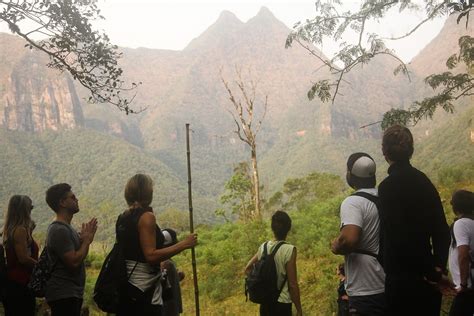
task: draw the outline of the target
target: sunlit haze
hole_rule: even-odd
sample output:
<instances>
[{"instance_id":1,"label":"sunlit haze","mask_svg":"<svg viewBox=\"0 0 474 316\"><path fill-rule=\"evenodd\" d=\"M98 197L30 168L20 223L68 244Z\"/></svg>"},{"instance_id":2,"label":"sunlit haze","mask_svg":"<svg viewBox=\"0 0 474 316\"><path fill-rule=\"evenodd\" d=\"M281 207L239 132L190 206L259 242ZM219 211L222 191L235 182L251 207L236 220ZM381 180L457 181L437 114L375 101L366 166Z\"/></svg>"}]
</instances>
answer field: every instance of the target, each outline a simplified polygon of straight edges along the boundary
<instances>
[{"instance_id":1,"label":"sunlit haze","mask_svg":"<svg viewBox=\"0 0 474 316\"><path fill-rule=\"evenodd\" d=\"M267 7L276 17L291 29L296 22L310 19L315 16L314 1L308 0L304 1L300 0L286 1L279 0L269 1L241 0L242 1L227 0L190 1L186 0L142 0L138 1L126 0L100 0L99 5L106 20L100 22L99 27L105 31L116 44L132 48L143 47L161 49L181 50L194 38L198 36L216 21L222 11L226 10L235 14L241 21L245 22L257 14L262 6ZM431 22L406 39L386 43L406 62L409 62L440 30L444 22L443 18ZM369 26L369 31L380 32L387 36L401 35L408 31L410 27L417 24L422 18L413 13L401 15L397 12L393 12L379 24ZM354 10L358 8L360 1L343 1L346 10ZM332 43L326 43L322 51L329 56L338 48Z\"/></svg>"},{"instance_id":2,"label":"sunlit haze","mask_svg":"<svg viewBox=\"0 0 474 316\"><path fill-rule=\"evenodd\" d=\"M159 49L182 50L192 39L197 37L216 21L222 11L226 10L232 12L243 22L247 21L258 13L261 7L265 6L281 21L291 29L296 22L313 18L316 14L313 0L269 0L265 1L251 0L210 0L206 1L172 0L99 0L98 5L105 20L93 22L98 28L105 31L109 36L114 44L124 47L136 48L141 47ZM396 54L407 63L438 34L446 18L439 18L421 27L409 37L402 40L387 42L388 47L395 50ZM389 14L377 24L373 23L367 26L367 31L376 32L388 37L403 35L421 20L422 16L415 13L405 13L401 16L397 10ZM339 46L327 41L322 49L327 56L331 56ZM344 11L348 10L355 11L359 6L361 1L344 1ZM6 23L0 23L0 31L9 32Z\"/></svg>"}]
</instances>

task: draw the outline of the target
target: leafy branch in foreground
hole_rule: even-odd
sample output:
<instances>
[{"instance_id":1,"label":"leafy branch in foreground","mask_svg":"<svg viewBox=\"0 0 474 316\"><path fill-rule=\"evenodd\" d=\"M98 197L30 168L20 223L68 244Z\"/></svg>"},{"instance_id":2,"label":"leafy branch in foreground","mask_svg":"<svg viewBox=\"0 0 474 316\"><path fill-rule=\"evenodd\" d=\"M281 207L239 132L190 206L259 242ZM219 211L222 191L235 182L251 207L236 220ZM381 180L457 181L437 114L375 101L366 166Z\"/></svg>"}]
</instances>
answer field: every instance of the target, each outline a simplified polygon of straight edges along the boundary
<instances>
[{"instance_id":1,"label":"leafy branch in foreground","mask_svg":"<svg viewBox=\"0 0 474 316\"><path fill-rule=\"evenodd\" d=\"M11 32L21 37L27 42L25 46L31 49L36 49L46 54L50 59L47 67L67 72L84 87L90 91L89 102L100 103L111 103L127 114L140 112L129 107L135 97L137 86L142 83L132 83L127 86L122 77L123 71L118 65L118 60L122 55L118 50L118 46L112 45L107 35L92 29L91 21L103 19L97 6L97 0L42 0L4 1L0 0L0 21L6 22ZM39 36L43 40L36 40Z\"/></svg>"},{"instance_id":2,"label":"leafy branch in foreground","mask_svg":"<svg viewBox=\"0 0 474 316\"><path fill-rule=\"evenodd\" d=\"M393 51L387 48L385 44L385 40L398 40L412 35L420 26L437 17L451 13L458 13L457 23L465 16L467 25L470 11L474 8L474 0L457 1L447 0L442 1L432 0L423 0L423 7L410 0L364 0L357 12L338 12L342 3L340 0L317 0L315 5L318 16L303 23L299 22L295 26L293 31L288 37L286 43L287 48L296 42L322 63L322 67L328 68L332 77L321 79L314 83L308 93L308 98L311 100L317 97L324 102L331 100L333 104L340 92L340 88L344 81L344 76L359 65L369 63L376 55L387 55L397 61L398 65L394 70L394 75L401 72L410 79L409 72L405 63L396 56ZM428 76L425 81L430 87L437 91L437 95L416 102L407 110L393 109L385 114L382 121L382 129L394 123L409 124L416 124L420 119L431 118L438 106L449 112L454 112L453 102L462 97L472 95L473 84L472 71L474 56L472 36L464 36L459 39L460 52L448 58L447 65L450 70L462 63L467 66L467 72L454 74L450 72ZM415 25L407 32L399 36L384 38L378 34L366 32L366 24L371 21L377 21L385 16L388 12L397 9L400 15L405 11L412 11L423 12L424 18ZM320 47L326 39L332 40L340 44L340 49L331 59L327 59L316 46ZM358 35L354 43L343 42L343 35L353 31Z\"/></svg>"},{"instance_id":3,"label":"leafy branch in foreground","mask_svg":"<svg viewBox=\"0 0 474 316\"><path fill-rule=\"evenodd\" d=\"M467 66L468 71L464 73L453 73L449 71L439 74L434 74L427 77L424 82L434 90L440 91L434 96L425 98L421 101L414 102L409 110L393 109L383 115L382 128L384 129L396 123L406 124L405 125L418 123L422 119L432 118L437 108L440 107L448 113L454 113L455 107L453 102L463 97L474 95L474 79L472 72L474 65L474 38L470 36L463 36L459 38L460 52L449 57L446 63L447 67L451 70L455 68L460 62Z\"/></svg>"}]
</instances>

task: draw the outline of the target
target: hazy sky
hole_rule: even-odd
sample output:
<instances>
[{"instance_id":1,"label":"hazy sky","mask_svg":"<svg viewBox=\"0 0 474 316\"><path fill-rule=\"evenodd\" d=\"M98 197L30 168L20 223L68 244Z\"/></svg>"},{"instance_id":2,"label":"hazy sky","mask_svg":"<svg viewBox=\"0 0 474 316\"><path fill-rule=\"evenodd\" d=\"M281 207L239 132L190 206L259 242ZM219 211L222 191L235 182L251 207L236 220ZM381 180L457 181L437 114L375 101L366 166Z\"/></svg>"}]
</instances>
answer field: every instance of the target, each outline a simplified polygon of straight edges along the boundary
<instances>
[{"instance_id":1,"label":"hazy sky","mask_svg":"<svg viewBox=\"0 0 474 316\"><path fill-rule=\"evenodd\" d=\"M315 16L314 1L310 0L269 0L265 1L255 0L218 0L196 1L186 0L99 0L99 4L106 19L100 25L109 35L114 43L132 48L141 47L181 50L194 38L198 36L208 28L218 17L223 10L231 11L241 20L245 22L257 14L262 5L268 7L277 18L291 28L295 23ZM444 19L438 19L423 27L408 39L387 43L406 62L410 61L439 31L444 23ZM387 35L399 35L407 31L410 26L416 24L421 18L413 14L402 16L394 13L377 25L371 25L371 30L383 32ZM355 9L359 7L360 1L343 0L344 6L350 9ZM331 43L326 43L324 49L325 55L331 55L335 48Z\"/></svg>"},{"instance_id":2,"label":"hazy sky","mask_svg":"<svg viewBox=\"0 0 474 316\"><path fill-rule=\"evenodd\" d=\"M296 23L315 16L314 0L269 0L265 1L257 0L203 0L98 0L100 9L107 20L96 23L97 27L104 30L116 45L134 48L140 47L181 50L194 38L198 36L214 23L224 9L233 12L241 21L245 22L257 14L262 6L269 8L277 18L290 28ZM407 39L387 43L405 62L409 61L440 31L445 19L439 19L429 23ZM386 35L401 35L421 19L414 14L401 16L395 11L377 25L368 25L371 31L384 33ZM343 0L345 10L349 9L353 10L358 8L361 1ZM331 43L326 43L322 51L330 57L337 47ZM9 32L4 22L0 23L0 31Z\"/></svg>"}]
</instances>

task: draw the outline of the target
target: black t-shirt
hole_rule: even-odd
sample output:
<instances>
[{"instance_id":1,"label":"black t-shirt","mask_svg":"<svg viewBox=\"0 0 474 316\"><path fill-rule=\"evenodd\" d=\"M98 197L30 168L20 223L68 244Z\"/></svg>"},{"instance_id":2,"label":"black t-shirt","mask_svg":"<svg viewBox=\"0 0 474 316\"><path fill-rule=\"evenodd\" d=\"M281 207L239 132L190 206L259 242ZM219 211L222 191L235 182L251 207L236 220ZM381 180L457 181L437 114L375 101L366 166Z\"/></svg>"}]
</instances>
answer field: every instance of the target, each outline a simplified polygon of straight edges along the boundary
<instances>
[{"instance_id":1,"label":"black t-shirt","mask_svg":"<svg viewBox=\"0 0 474 316\"><path fill-rule=\"evenodd\" d=\"M146 261L140 243L138 228L138 223L141 216L146 212L153 212L152 208L142 209L144 208L136 208L138 209L128 210L121 214L118 219L116 225L116 236L117 240L123 247L124 255L126 260L131 260L146 263ZM156 248L163 248L164 241L164 237L159 226L156 224Z\"/></svg>"}]
</instances>

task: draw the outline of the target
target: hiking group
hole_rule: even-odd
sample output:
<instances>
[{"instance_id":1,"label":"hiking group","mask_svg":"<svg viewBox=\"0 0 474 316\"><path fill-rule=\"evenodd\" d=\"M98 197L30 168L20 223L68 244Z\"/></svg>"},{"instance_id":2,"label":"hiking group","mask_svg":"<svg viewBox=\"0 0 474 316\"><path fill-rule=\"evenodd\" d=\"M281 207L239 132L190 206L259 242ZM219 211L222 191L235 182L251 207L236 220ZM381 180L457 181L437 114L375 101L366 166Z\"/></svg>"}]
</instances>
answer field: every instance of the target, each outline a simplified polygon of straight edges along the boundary
<instances>
[{"instance_id":1,"label":"hiking group","mask_svg":"<svg viewBox=\"0 0 474 316\"><path fill-rule=\"evenodd\" d=\"M457 219L451 229L451 236L439 194L427 176L409 164L414 150L413 137L408 128L400 126L392 126L384 132L382 143L382 152L389 165L387 176L376 189L375 163L371 156L365 153L354 153L347 160L347 183L356 191L342 202L340 209L340 231L338 237L331 242L331 250L335 255L344 255L344 287L348 297L348 308L346 312L340 311L339 315L440 315L442 294L455 296L448 315L472 316L474 312L473 270L474 246L474 194L466 190L458 190L452 195L451 204ZM452 280L448 279L448 260Z\"/></svg>"},{"instance_id":2,"label":"hiking group","mask_svg":"<svg viewBox=\"0 0 474 316\"><path fill-rule=\"evenodd\" d=\"M86 276L84 263L98 227L97 219L93 218L88 222L82 224L78 232L70 225L74 215L79 212L79 205L70 185L65 182L51 186L46 192L46 202L55 214L55 220L48 226L46 241L40 256L38 246L32 236L32 228L31 212L33 208L32 200L27 196L15 195L10 199L3 229L3 246L6 256L6 263L2 282L5 286L2 298L5 315L27 316L36 314L36 297L44 297L51 311L51 315L70 316L81 315ZM116 224L116 245L121 257L113 257L122 260L113 262L117 269L111 271L111 265L103 265L96 287L94 298L99 306L104 305L117 315L179 315L182 311L179 282L185 275L178 271L171 257L197 244L197 234L191 234L178 243L176 233L173 229L160 229L150 206L153 198L153 181L148 175L136 174L126 183L124 195L128 207L118 218ZM169 285L170 293L165 297L162 284ZM115 303L103 302L104 298L113 298L116 294ZM125 279L121 278L119 267L124 269ZM119 285L120 289L109 289L111 284ZM162 277L162 271L166 273L166 279Z\"/></svg>"},{"instance_id":3,"label":"hiking group","mask_svg":"<svg viewBox=\"0 0 474 316\"><path fill-rule=\"evenodd\" d=\"M474 247L474 194L466 190L458 190L452 195L451 204L457 219L449 229L439 194L429 179L409 163L414 150L412 133L405 127L394 125L384 132L381 151L389 165L387 177L376 187L376 164L368 153L353 153L347 160L347 184L356 191L342 202L340 209L340 232L330 245L331 252L344 256L344 265L337 268L341 281L338 291L338 315L440 315L442 294L455 295L449 315L474 315L473 269ZM1 253L5 250L6 263L0 260L1 295L6 315L36 315L36 297L44 297L53 315L81 315L86 276L84 263L98 227L98 222L94 217L77 231L71 226L72 218L79 210L78 200L69 184L61 183L51 186L46 192L46 202L55 214L55 220L48 226L45 244L41 253L32 233L35 225L31 218L34 203L28 196L16 195L11 197L5 218ZM151 206L153 198L153 181L148 175L136 174L125 185L124 196L128 207L118 218L115 225L116 243L105 260L95 285L94 299L101 310L119 315L178 315L183 312L179 282L184 278L171 257L197 245L197 234L190 234L178 242L175 230L159 228ZM303 315L297 273L297 248L286 240L292 226L291 217L280 209L271 216L271 226L274 238L261 244L245 267L246 294L251 301L259 304L259 313L263 316L290 316L294 307L297 316ZM318 311L305 311L306 315L318 315ZM448 260L451 279L448 278Z\"/></svg>"},{"instance_id":4,"label":"hiking group","mask_svg":"<svg viewBox=\"0 0 474 316\"><path fill-rule=\"evenodd\" d=\"M452 195L451 204L457 219L449 229L439 194L427 176L409 164L414 151L413 136L408 128L396 125L385 130L382 141L382 153L389 165L387 177L376 188L376 163L370 155L361 151L348 156L346 178L348 185L356 192L345 198L340 207L340 230L338 235L331 243L330 248L334 254L344 256L344 265L339 267L337 273L341 280L338 290L338 315L367 316L387 315L440 316L442 294L455 296L449 312L451 316L474 316L473 264L474 254L474 193L466 190L458 190ZM250 300L260 304L260 316L292 316L292 303L298 316L303 314L296 270L296 248L284 241L291 227L291 220L285 212L277 211L270 220L275 239L263 243L244 269L247 276L246 285ZM452 282L448 277L448 257ZM318 315L316 311L309 311L309 315Z\"/></svg>"}]
</instances>

